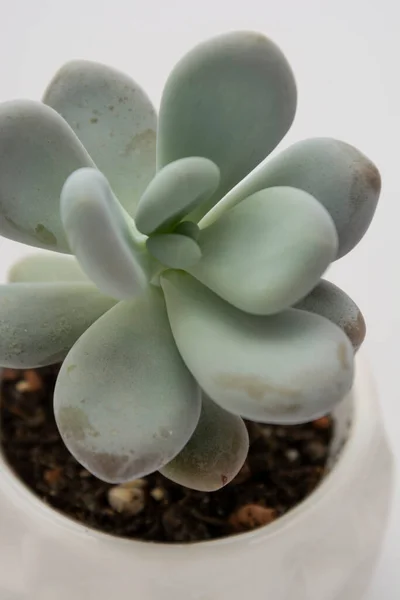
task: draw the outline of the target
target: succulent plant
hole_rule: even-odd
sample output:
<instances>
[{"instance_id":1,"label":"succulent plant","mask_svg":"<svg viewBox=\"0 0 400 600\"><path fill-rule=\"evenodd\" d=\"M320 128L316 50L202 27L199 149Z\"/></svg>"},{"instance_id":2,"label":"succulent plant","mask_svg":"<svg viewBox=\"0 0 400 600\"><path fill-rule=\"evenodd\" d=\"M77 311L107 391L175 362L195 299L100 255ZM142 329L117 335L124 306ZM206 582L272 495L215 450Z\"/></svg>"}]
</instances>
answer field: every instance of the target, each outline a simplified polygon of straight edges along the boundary
<instances>
[{"instance_id":1,"label":"succulent plant","mask_svg":"<svg viewBox=\"0 0 400 600\"><path fill-rule=\"evenodd\" d=\"M371 161L348 143L322 137L298 142L271 160L263 162L289 129L296 110L296 88L293 74L282 52L268 39L251 31L225 34L196 47L181 60L169 76L162 97L158 124L153 106L138 84L112 68L80 60L61 67L45 93L43 102L13 101L0 105L0 234L14 240L55 252L25 258L10 271L10 283L0 287L0 365L17 368L33 368L63 361L55 391L55 417L66 446L87 469L106 482L125 482L158 470L177 482L200 490L215 490L234 478L247 456L248 437L243 418L263 422L293 424L312 420L330 411L352 387L354 353L363 341L365 325L358 307L343 291L320 278L332 262L352 250L370 225L380 192L380 175Z\"/></svg>"}]
</instances>

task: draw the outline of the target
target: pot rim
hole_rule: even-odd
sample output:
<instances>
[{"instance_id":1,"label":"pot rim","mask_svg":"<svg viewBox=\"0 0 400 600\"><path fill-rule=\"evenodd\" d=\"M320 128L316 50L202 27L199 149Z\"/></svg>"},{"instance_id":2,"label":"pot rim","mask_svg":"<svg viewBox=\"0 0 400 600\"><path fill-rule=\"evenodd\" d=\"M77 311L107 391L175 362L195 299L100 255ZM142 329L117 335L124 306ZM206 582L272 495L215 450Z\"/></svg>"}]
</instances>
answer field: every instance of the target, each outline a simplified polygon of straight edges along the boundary
<instances>
[{"instance_id":1,"label":"pot rim","mask_svg":"<svg viewBox=\"0 0 400 600\"><path fill-rule=\"evenodd\" d=\"M379 416L379 406L376 400L375 387L364 356L357 356L355 380L352 390L347 398L350 402L352 411L352 421L347 433L347 438L329 472L315 490L302 502L272 523L253 531L242 533L224 538L190 543L158 543L118 537L83 525L43 502L17 477L0 452L0 492L9 497L14 505L26 512L30 512L36 521L45 520L47 524L62 529L64 533L107 545L126 552L130 550L156 554L159 559L161 554L170 557L175 553L182 553L182 549L193 557L193 553L213 550L228 546L232 549L242 545L263 543L296 524L298 520L307 516L329 493L340 485L354 469L354 464L366 445Z\"/></svg>"}]
</instances>

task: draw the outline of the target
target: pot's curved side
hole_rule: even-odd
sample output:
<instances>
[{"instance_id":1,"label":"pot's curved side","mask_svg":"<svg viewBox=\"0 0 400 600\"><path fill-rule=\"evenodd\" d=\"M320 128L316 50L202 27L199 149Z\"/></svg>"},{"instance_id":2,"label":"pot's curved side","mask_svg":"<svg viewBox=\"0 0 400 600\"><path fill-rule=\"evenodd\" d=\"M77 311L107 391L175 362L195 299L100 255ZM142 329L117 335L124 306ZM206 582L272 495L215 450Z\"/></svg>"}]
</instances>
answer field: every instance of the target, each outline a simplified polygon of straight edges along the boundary
<instances>
[{"instance_id":1,"label":"pot's curved side","mask_svg":"<svg viewBox=\"0 0 400 600\"><path fill-rule=\"evenodd\" d=\"M247 597L271 598L275 600L359 600L367 585L379 552L387 521L393 477L392 458L384 430L377 399L366 368L358 362L358 371L352 395L344 401L338 411L338 444L345 434L350 412L354 413L348 439L329 475L313 495L289 514L263 529L220 541L181 546L158 545L122 540L88 530L47 508L19 483L0 457L0 597L9 600L102 600L131 597L140 600L242 600Z\"/></svg>"}]
</instances>

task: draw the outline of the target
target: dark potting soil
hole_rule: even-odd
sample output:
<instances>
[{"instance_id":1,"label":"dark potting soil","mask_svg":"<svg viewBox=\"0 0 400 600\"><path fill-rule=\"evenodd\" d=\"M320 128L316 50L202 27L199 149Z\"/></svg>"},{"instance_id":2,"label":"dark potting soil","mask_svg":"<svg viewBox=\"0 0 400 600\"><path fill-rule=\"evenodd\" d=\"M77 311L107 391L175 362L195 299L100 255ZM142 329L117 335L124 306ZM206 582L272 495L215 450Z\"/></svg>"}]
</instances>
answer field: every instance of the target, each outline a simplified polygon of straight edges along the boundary
<instances>
[{"instance_id":1,"label":"dark potting soil","mask_svg":"<svg viewBox=\"0 0 400 600\"><path fill-rule=\"evenodd\" d=\"M251 442L248 459L235 480L218 491L210 493L194 491L176 484L157 473L123 486L110 485L95 478L72 457L62 442L54 420L52 404L54 386L59 367L53 366L35 370L21 371L5 369L2 377L0 403L1 430L0 439L3 452L9 464L18 476L42 501L85 525L114 535L156 542L193 542L218 538L250 530L274 521L306 498L316 487L324 476L329 448L333 432L333 421L329 416L301 426L275 426L247 423Z\"/></svg>"}]
</instances>

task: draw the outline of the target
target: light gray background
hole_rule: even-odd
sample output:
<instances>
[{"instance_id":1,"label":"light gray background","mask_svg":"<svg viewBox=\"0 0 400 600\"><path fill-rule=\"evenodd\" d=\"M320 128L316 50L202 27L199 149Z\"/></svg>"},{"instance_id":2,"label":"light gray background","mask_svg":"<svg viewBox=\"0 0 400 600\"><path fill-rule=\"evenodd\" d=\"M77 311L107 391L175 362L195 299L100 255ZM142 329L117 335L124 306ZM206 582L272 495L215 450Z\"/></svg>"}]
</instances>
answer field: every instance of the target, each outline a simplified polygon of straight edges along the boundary
<instances>
[{"instance_id":1,"label":"light gray background","mask_svg":"<svg viewBox=\"0 0 400 600\"><path fill-rule=\"evenodd\" d=\"M298 114L294 125L281 147L299 139L312 136L334 136L357 146L378 164L383 177L383 190L380 205L373 224L367 235L353 253L333 266L329 276L351 294L361 306L366 316L369 332L366 347L379 391L387 427L395 454L400 458L399 358L400 312L399 234L400 216L400 155L399 148L400 120L400 9L397 0L198 0L109 0L0 0L0 101L21 97L39 99L48 81L61 64L73 58L85 58L111 64L133 76L148 92L157 105L167 73L183 53L202 39L233 29L254 29L269 35L282 47L295 71L299 92ZM382 559L367 600L398 600L400 596L400 488L398 485L391 522ZM26 248L4 240L0 246L0 278L15 257L26 252Z\"/></svg>"}]
</instances>

